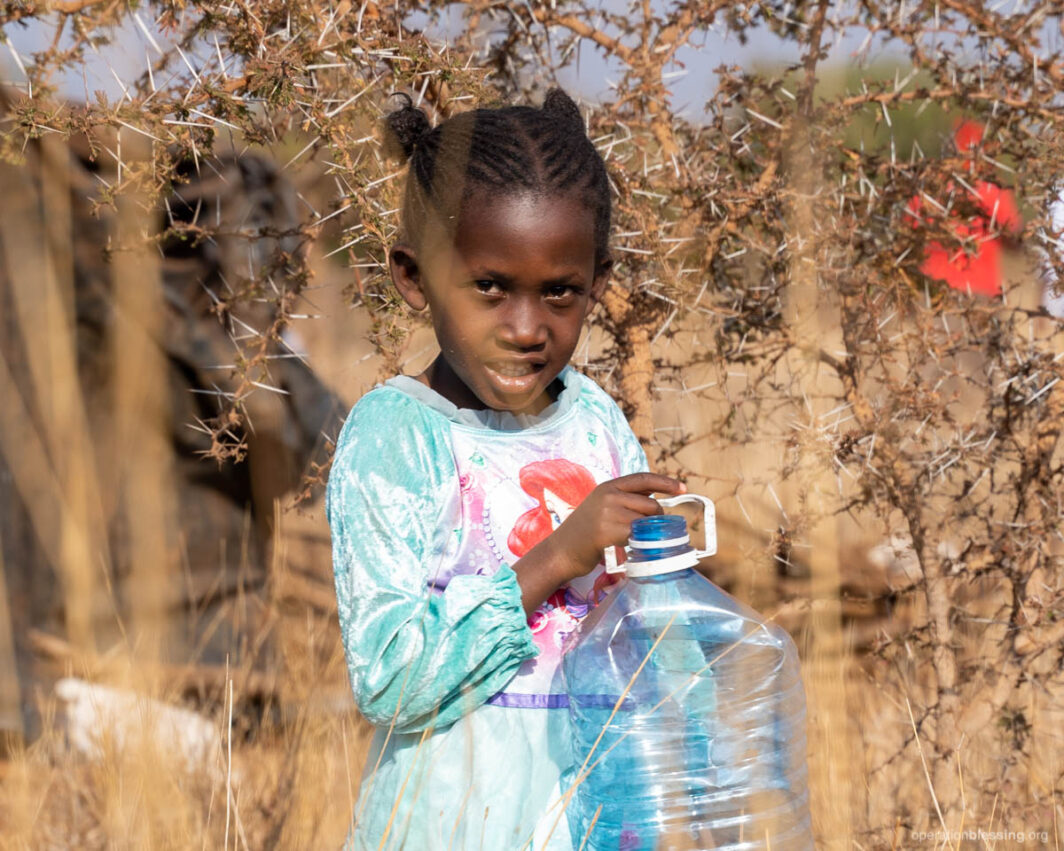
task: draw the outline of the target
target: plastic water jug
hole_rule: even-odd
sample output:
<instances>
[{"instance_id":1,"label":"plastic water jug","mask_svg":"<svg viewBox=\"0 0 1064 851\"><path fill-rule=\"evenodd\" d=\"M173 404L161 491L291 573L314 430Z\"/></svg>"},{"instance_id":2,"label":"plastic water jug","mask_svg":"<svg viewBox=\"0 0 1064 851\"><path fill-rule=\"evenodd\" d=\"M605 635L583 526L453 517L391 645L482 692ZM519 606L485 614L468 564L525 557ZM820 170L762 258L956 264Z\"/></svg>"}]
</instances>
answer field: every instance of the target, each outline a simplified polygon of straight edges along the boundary
<instances>
[{"instance_id":1,"label":"plastic water jug","mask_svg":"<svg viewBox=\"0 0 1064 851\"><path fill-rule=\"evenodd\" d=\"M783 851L813 849L808 803L804 723L805 704L796 649L786 632L725 593L693 569L698 559L716 552L714 504L705 497L685 496L660 501L665 508L690 499L703 503L707 546L699 552L691 546L684 517L672 515L645 517L632 523L627 562L618 568L607 552L607 569L626 572L628 579L595 608L571 639L562 661L571 718L573 761L562 782L573 847L593 851L635 851L639 849L761 849Z\"/></svg>"}]
</instances>

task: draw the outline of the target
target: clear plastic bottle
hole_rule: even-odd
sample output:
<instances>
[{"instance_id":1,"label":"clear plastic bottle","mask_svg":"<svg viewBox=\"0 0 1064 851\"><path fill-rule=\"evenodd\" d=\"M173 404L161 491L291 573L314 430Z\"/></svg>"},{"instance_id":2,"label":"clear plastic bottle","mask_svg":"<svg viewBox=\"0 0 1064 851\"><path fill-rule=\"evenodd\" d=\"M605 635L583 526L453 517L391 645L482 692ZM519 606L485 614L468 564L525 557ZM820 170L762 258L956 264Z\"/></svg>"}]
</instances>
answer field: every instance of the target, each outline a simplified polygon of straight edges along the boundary
<instances>
[{"instance_id":1,"label":"clear plastic bottle","mask_svg":"<svg viewBox=\"0 0 1064 851\"><path fill-rule=\"evenodd\" d=\"M690 546L684 517L667 515L640 519L633 524L627 563L621 568L629 578L585 619L562 659L573 735L573 761L561 788L571 790L567 813L574 847L592 851L635 851L639 849L764 849L774 851L805 851L813 848L808 802L804 723L805 703L796 648L784 630L764 620L692 569L700 557L715 553L713 506L705 497L682 497L661 501L667 505L694 498L705 503L707 549L699 552Z\"/></svg>"}]
</instances>

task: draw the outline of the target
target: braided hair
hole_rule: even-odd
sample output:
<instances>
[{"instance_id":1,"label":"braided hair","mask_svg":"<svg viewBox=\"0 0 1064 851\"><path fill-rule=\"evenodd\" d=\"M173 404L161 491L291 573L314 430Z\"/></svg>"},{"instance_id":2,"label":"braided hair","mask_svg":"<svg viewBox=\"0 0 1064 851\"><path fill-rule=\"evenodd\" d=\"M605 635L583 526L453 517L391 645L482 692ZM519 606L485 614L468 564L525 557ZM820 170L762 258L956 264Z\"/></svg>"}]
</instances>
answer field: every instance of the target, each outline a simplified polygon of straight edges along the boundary
<instances>
[{"instance_id":1,"label":"braided hair","mask_svg":"<svg viewBox=\"0 0 1064 851\"><path fill-rule=\"evenodd\" d=\"M436 222L451 232L465 202L477 192L514 193L527 192L569 196L579 199L594 216L595 256L596 266L607 260L611 210L610 188L604 162L588 137L578 106L565 92L556 87L548 92L542 107L516 106L478 109L456 115L432 128L425 112L410 102L385 117L394 150L409 161L410 167L402 209L402 235L416 245L424 238L426 228Z\"/></svg>"}]
</instances>

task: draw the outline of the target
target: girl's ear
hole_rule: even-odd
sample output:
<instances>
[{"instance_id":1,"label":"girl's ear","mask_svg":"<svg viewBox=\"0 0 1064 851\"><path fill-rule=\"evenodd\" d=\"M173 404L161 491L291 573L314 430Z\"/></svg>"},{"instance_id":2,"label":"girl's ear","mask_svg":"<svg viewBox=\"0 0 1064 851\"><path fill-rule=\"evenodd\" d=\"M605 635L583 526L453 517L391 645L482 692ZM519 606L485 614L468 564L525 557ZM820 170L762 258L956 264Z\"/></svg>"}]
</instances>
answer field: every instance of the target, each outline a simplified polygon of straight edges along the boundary
<instances>
[{"instance_id":1,"label":"girl's ear","mask_svg":"<svg viewBox=\"0 0 1064 851\"><path fill-rule=\"evenodd\" d=\"M396 244L389 253L389 270L393 282L405 302L416 311L422 311L427 305L427 300L423 287L423 280L417 258L413 248L405 244Z\"/></svg>"},{"instance_id":2,"label":"girl's ear","mask_svg":"<svg viewBox=\"0 0 1064 851\"><path fill-rule=\"evenodd\" d=\"M612 259L606 259L600 263L596 271L595 276L590 289L590 297L587 306L587 316L592 310L599 302L604 294L610 278L613 263Z\"/></svg>"}]
</instances>

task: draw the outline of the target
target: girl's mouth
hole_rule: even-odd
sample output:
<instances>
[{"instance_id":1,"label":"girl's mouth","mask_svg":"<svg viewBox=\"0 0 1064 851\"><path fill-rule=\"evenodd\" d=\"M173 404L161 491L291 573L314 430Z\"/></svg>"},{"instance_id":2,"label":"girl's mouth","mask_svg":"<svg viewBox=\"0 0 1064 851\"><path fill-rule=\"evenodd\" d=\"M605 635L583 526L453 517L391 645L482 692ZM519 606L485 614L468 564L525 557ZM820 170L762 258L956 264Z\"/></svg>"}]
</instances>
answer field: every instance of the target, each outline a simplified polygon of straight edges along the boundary
<instances>
[{"instance_id":1,"label":"girl's mouth","mask_svg":"<svg viewBox=\"0 0 1064 851\"><path fill-rule=\"evenodd\" d=\"M497 361L486 364L487 368L499 375L508 378L520 378L536 374L543 369L544 364L530 361Z\"/></svg>"},{"instance_id":2,"label":"girl's mouth","mask_svg":"<svg viewBox=\"0 0 1064 851\"><path fill-rule=\"evenodd\" d=\"M497 392L507 395L523 396L534 391L539 383L545 364L526 361L496 361L484 364L489 377Z\"/></svg>"}]
</instances>

